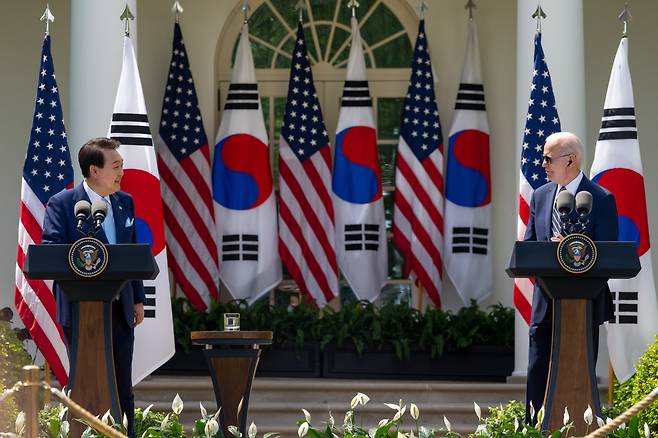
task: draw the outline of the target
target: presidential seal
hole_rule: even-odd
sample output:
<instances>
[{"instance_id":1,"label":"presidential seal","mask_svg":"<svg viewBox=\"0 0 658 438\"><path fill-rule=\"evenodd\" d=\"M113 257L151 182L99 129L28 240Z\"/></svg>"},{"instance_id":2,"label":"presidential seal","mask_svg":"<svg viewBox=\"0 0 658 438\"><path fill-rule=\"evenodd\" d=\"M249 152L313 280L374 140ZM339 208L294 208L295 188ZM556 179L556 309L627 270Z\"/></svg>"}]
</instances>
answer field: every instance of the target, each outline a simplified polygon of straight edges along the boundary
<instances>
[{"instance_id":1,"label":"presidential seal","mask_svg":"<svg viewBox=\"0 0 658 438\"><path fill-rule=\"evenodd\" d=\"M597 257L597 249L594 241L586 235L578 233L574 233L566 236L559 244L557 250L557 256L559 263L564 270L571 273L578 274L584 273L590 270L595 264Z\"/></svg>"},{"instance_id":2,"label":"presidential seal","mask_svg":"<svg viewBox=\"0 0 658 438\"><path fill-rule=\"evenodd\" d=\"M90 278L100 275L106 268L108 261L108 251L104 244L98 239L90 237L86 237L78 240L71 245L68 257L70 266L73 271L80 276Z\"/></svg>"}]
</instances>

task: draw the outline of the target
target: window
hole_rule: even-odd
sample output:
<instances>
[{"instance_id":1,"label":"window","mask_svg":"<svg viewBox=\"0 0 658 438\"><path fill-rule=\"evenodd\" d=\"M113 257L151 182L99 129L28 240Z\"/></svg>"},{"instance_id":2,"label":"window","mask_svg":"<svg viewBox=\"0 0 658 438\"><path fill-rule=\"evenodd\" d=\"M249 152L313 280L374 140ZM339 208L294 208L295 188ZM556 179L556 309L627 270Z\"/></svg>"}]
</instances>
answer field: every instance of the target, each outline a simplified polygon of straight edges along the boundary
<instances>
[{"instance_id":1,"label":"window","mask_svg":"<svg viewBox=\"0 0 658 438\"><path fill-rule=\"evenodd\" d=\"M390 236L393 211L395 152L398 141L401 113L409 79L411 58L413 53L412 40L415 36L419 19L405 0L361 0L356 14L363 40L371 94L377 127L387 227ZM287 93L291 51L294 45L299 14L294 8L299 0L251 0L252 13L249 20L252 49L257 72L262 107L269 138L270 155L275 185L278 188L278 142ZM304 26L318 95L332 146L335 140L335 128L337 121L351 37L350 24L351 10L346 7L347 0L306 0L307 8L304 14ZM218 118L227 92L242 20L242 11L237 7L222 32L217 49ZM404 261L389 238L389 283L382 291L382 299L410 302L414 289L410 281L402 278ZM356 299L346 283L341 282L341 301ZM297 290L294 282L287 277L278 289L288 292ZM221 62L230 57L231 63Z\"/></svg>"}]
</instances>

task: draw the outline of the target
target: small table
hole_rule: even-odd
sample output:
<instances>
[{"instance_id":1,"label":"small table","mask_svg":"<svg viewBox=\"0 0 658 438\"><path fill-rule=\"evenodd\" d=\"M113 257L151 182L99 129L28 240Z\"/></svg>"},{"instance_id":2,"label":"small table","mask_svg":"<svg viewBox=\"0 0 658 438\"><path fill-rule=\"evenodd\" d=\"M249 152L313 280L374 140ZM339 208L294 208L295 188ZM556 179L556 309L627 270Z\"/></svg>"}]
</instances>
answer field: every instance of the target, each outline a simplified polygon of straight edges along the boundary
<instances>
[{"instance_id":1,"label":"small table","mask_svg":"<svg viewBox=\"0 0 658 438\"><path fill-rule=\"evenodd\" d=\"M273 335L271 331L196 331L191 333L191 341L196 344L204 344L206 348L204 352L212 379L217 406L221 407L219 421L225 437L232 436L228 431L228 425L237 425L243 437L247 437L247 419L250 391L261 351L259 346L272 344Z\"/></svg>"}]
</instances>

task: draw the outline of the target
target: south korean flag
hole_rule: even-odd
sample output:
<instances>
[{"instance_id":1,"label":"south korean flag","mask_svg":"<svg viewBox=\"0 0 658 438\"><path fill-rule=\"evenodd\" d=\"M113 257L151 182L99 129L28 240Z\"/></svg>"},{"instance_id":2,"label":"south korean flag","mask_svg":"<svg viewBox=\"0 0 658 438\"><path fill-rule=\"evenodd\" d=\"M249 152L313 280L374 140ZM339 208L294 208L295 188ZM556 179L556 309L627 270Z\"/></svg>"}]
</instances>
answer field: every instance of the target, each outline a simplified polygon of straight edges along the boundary
<instances>
[{"instance_id":1,"label":"south korean flag","mask_svg":"<svg viewBox=\"0 0 658 438\"><path fill-rule=\"evenodd\" d=\"M614 61L604 106L602 123L591 171L591 179L613 193L615 198L619 217L619 241L632 241L636 243L642 269L636 278L608 281L614 298L615 321L607 324L610 359L617 377L622 383L635 374L635 365L640 357L655 340L658 329L658 308L653 274L644 180L638 135L631 77L628 62L628 38L624 37L621 41Z\"/></svg>"}]
</instances>

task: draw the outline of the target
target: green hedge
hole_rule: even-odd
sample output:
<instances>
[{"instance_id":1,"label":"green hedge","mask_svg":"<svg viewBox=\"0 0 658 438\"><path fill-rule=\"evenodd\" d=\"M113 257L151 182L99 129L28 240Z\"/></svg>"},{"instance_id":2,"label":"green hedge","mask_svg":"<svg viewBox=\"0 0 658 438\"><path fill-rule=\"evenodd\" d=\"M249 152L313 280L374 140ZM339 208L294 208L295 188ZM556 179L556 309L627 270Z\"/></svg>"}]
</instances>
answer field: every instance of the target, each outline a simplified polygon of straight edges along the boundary
<instances>
[{"instance_id":1,"label":"green hedge","mask_svg":"<svg viewBox=\"0 0 658 438\"><path fill-rule=\"evenodd\" d=\"M0 321L0 392L13 386L17 381L21 380L21 368L31 362L31 358L25 350L8 321ZM0 430L5 431L13 431L15 428L15 419L18 412L15 397L11 396L0 403Z\"/></svg>"},{"instance_id":2,"label":"green hedge","mask_svg":"<svg viewBox=\"0 0 658 438\"><path fill-rule=\"evenodd\" d=\"M249 307L245 301L235 301L227 303L212 303L208 312L197 312L184 297L173 301L174 326L176 341L187 351L190 346L190 330L223 330L223 313L232 312L241 313L241 330L271 330L274 334L274 345L300 347L307 343L318 343L323 349L328 343L335 342L340 346L353 345L360 353L367 347L381 349L386 346L392 347L399 358L407 358L412 348L430 351L433 357L449 352L462 351L474 345L499 345L511 349L514 341L514 310L499 304L490 307L488 311L481 310L474 301L456 313L429 308L423 313L406 305L393 303L377 306L365 301L343 305L338 311L327 306L321 309L304 302L297 306L272 305L262 300Z\"/></svg>"}]
</instances>

